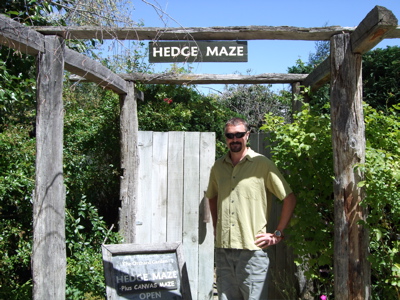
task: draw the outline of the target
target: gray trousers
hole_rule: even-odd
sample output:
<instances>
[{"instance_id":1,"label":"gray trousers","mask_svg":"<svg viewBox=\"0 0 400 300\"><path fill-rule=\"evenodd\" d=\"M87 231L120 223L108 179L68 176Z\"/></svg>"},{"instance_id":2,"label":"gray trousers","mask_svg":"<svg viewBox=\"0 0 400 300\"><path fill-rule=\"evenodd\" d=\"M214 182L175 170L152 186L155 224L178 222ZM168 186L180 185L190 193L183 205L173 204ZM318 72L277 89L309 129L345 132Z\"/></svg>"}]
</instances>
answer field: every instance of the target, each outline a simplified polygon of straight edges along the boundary
<instances>
[{"instance_id":1,"label":"gray trousers","mask_svg":"<svg viewBox=\"0 0 400 300\"><path fill-rule=\"evenodd\" d=\"M216 255L216 265L217 287L219 300L267 300L267 276L269 264L269 259L267 253L262 250L253 251L240 249L229 249L217 248L215 253Z\"/></svg>"}]
</instances>

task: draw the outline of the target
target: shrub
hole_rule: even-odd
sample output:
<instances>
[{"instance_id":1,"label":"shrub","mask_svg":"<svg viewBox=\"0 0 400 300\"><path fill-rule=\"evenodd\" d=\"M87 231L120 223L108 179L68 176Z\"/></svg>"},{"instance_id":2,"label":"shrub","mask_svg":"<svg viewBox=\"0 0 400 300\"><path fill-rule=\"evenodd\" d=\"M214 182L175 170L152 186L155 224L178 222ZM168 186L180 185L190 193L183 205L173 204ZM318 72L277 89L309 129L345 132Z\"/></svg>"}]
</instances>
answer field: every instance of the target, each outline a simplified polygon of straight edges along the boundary
<instances>
[{"instance_id":1,"label":"shrub","mask_svg":"<svg viewBox=\"0 0 400 300\"><path fill-rule=\"evenodd\" d=\"M304 110L296 115L292 124L285 124L282 118L266 115L266 123L262 129L271 132L273 160L287 173L287 179L299 199L291 226L288 230L290 237L288 241L298 256L296 263L305 270L306 276L314 282L314 293L328 295L328 298L333 296L333 279L327 267L332 267L333 263L334 212L333 187L333 158L331 140L330 115L314 112L306 105ZM379 112L365 104L366 141L366 163L355 167L362 168L365 174L365 181L360 183L366 186L366 196L362 204L368 206L369 214L365 225L370 229L370 259L372 270L372 299L394 299L399 297L400 275L400 244L398 232L400 221L400 173L399 169L400 155L400 129L399 107L395 105L387 115ZM321 266L329 273L320 273Z\"/></svg>"}]
</instances>

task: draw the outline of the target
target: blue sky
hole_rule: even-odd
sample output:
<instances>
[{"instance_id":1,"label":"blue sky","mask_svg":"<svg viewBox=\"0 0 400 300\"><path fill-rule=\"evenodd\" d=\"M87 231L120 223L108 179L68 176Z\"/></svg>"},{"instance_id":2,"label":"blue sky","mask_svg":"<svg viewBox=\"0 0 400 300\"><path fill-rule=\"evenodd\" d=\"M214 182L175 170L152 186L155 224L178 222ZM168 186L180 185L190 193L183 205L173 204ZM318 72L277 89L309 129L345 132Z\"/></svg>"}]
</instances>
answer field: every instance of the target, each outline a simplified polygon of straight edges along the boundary
<instances>
[{"instance_id":1,"label":"blue sky","mask_svg":"<svg viewBox=\"0 0 400 300\"><path fill-rule=\"evenodd\" d=\"M377 5L383 6L392 11L399 20L400 18L400 0L344 0L305 0L301 1L295 0L248 0L244 1L228 0L145 0L133 0L134 9L131 10L132 19L143 22L145 27L201 27L224 26L251 26L249 25L312 27L334 26L351 27L358 26L365 16ZM237 73L246 74L247 70L251 70L251 74L272 73L287 73L288 67L293 66L299 58L307 63L309 54L315 52L315 41L275 41L248 41L248 63L192 63L193 73L204 74L230 74ZM400 45L400 39L390 39L381 42L377 47L384 48L388 45ZM163 72L171 66L168 62L155 65L156 72ZM146 2L161 8L167 14L161 19L154 8ZM214 85L213 88L221 88ZM283 88L282 84L279 88Z\"/></svg>"}]
</instances>

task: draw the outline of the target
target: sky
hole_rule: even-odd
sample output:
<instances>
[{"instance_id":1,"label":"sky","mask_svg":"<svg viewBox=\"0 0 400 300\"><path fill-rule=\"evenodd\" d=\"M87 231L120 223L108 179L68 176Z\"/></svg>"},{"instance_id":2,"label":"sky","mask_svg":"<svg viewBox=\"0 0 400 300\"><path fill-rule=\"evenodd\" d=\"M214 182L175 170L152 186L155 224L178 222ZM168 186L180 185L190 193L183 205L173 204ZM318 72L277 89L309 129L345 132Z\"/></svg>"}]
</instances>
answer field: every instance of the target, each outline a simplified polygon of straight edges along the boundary
<instances>
[{"instance_id":1,"label":"sky","mask_svg":"<svg viewBox=\"0 0 400 300\"><path fill-rule=\"evenodd\" d=\"M249 26L253 25L268 26L322 27L327 26L356 27L376 5L385 7L393 12L400 21L400 0L302 0L248 0L244 1L226 0L132 0L134 8L130 8L132 19L138 21L142 21L145 27L203 27L226 26ZM200 62L191 64L193 73L200 74L232 74L237 73L246 75L249 69L251 75L266 73L287 73L288 68L295 65L298 58L307 63L310 53L315 53L315 41L282 41L278 40L254 41L249 40L248 45L248 62L236 63L212 63ZM400 39L386 39L376 46L383 49L388 45L400 45ZM153 69L158 73L165 72L171 67L170 63L157 63ZM206 94L208 87L222 91L223 85L209 85L200 87ZM160 8L165 12L160 19ZM278 88L284 88L282 84Z\"/></svg>"}]
</instances>

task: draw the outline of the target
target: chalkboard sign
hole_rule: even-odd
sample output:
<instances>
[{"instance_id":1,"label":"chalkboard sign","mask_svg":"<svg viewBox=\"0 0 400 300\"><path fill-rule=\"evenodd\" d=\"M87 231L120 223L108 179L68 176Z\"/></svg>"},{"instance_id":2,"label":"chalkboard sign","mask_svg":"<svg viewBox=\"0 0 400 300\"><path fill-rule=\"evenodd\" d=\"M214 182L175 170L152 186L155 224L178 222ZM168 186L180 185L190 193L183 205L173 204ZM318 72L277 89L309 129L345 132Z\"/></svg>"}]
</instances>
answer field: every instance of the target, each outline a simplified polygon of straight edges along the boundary
<instances>
[{"instance_id":1,"label":"chalkboard sign","mask_svg":"<svg viewBox=\"0 0 400 300\"><path fill-rule=\"evenodd\" d=\"M106 283L107 299L129 299L134 300L151 299L182 300L191 299L190 289L187 275L186 266L184 262L180 243L168 243L164 244L146 244L148 245L127 244L102 245L103 260Z\"/></svg>"}]
</instances>

